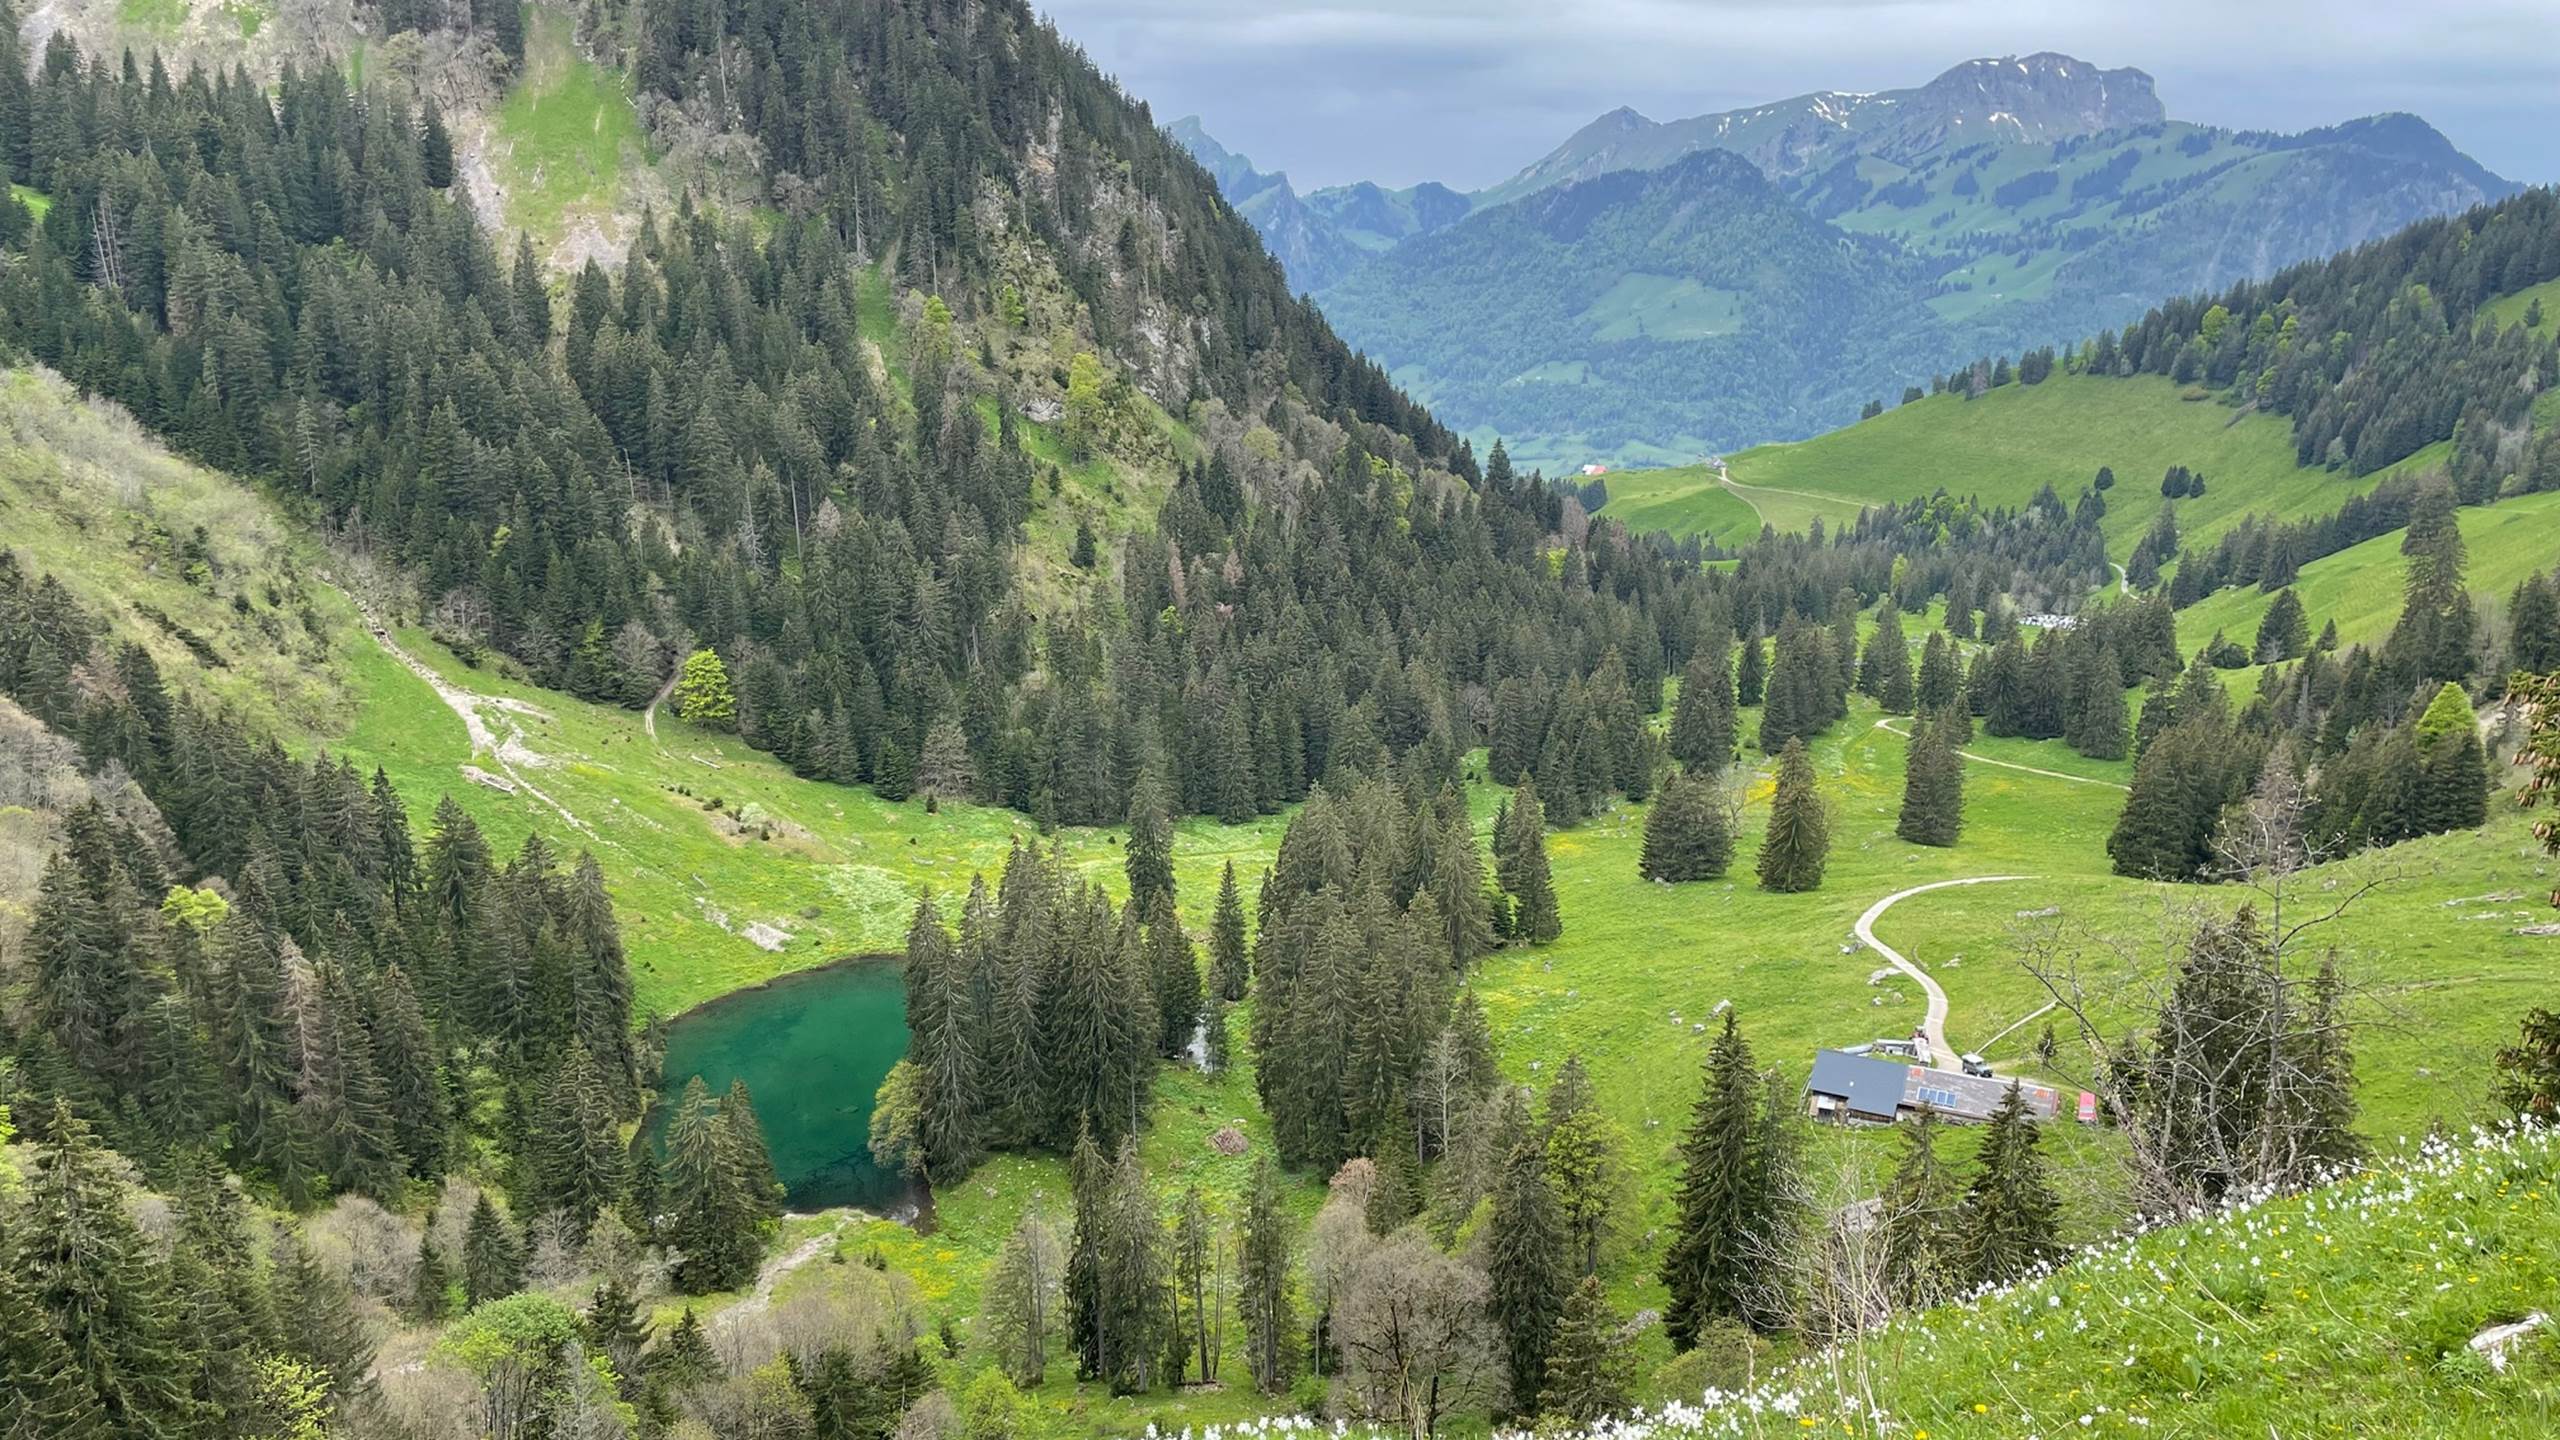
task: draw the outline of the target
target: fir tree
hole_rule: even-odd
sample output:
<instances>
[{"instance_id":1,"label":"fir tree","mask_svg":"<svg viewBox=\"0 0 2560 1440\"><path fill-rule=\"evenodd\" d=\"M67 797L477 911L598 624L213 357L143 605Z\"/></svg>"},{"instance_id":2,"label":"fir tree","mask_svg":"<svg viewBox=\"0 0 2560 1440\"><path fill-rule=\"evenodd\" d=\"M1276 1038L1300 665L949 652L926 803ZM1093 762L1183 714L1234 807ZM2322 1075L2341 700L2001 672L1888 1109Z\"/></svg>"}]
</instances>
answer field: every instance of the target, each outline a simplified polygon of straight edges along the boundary
<instances>
[{"instance_id":1,"label":"fir tree","mask_svg":"<svg viewBox=\"0 0 2560 1440\"><path fill-rule=\"evenodd\" d=\"M281 1237L271 1257L276 1305L290 1321L283 1327L289 1352L313 1365L328 1380L330 1404L344 1417L375 1390L371 1372L376 1348L355 1309L354 1297L346 1281L322 1263L296 1235Z\"/></svg>"},{"instance_id":2,"label":"fir tree","mask_svg":"<svg viewBox=\"0 0 2560 1440\"><path fill-rule=\"evenodd\" d=\"M1943 630L1932 630L1925 642L1914 692L1914 706L1918 713L1935 714L1956 704L1961 696L1962 678L1954 647Z\"/></svg>"},{"instance_id":3,"label":"fir tree","mask_svg":"<svg viewBox=\"0 0 2560 1440\"><path fill-rule=\"evenodd\" d=\"M433 1324L444 1318L450 1309L450 1294L453 1278L447 1262L431 1235L421 1237L407 1313L412 1320L421 1324Z\"/></svg>"},{"instance_id":4,"label":"fir tree","mask_svg":"<svg viewBox=\"0 0 2560 1440\"><path fill-rule=\"evenodd\" d=\"M2020 1085L2013 1080L1992 1118L1980 1149L1977 1172L1959 1209L1958 1229L1968 1282L1993 1285L2010 1281L2063 1252L2056 1233L2059 1203L2037 1149L2040 1137L2035 1120L2028 1114Z\"/></svg>"},{"instance_id":5,"label":"fir tree","mask_svg":"<svg viewBox=\"0 0 2560 1440\"><path fill-rule=\"evenodd\" d=\"M1817 888L1821 882L1829 844L1828 818L1818 791L1810 758L1800 740L1790 740L1782 753L1771 817L1761 844L1756 870L1760 888L1780 893L1799 893Z\"/></svg>"},{"instance_id":6,"label":"fir tree","mask_svg":"<svg viewBox=\"0 0 2560 1440\"><path fill-rule=\"evenodd\" d=\"M1089 1125L1081 1123L1070 1161L1073 1225L1064 1274L1064 1294L1070 1343L1079 1379L1098 1379L1105 1374L1104 1272L1110 1220L1111 1168L1102 1158Z\"/></svg>"},{"instance_id":7,"label":"fir tree","mask_svg":"<svg viewBox=\"0 0 2560 1440\"><path fill-rule=\"evenodd\" d=\"M530 1182L526 1197L537 1212L559 1211L569 1220L573 1235L582 1242L592 1221L617 1201L624 1181L624 1152L607 1083L582 1044L573 1043L548 1082L534 1115L527 1159Z\"/></svg>"},{"instance_id":8,"label":"fir tree","mask_svg":"<svg viewBox=\"0 0 2560 1440\"><path fill-rule=\"evenodd\" d=\"M1736 679L1736 692L1739 705L1745 707L1760 705L1764 702L1768 665L1764 641L1756 626L1742 643Z\"/></svg>"},{"instance_id":9,"label":"fir tree","mask_svg":"<svg viewBox=\"0 0 2560 1440\"><path fill-rule=\"evenodd\" d=\"M612 1363L620 1392L627 1399L636 1400L644 1392L648 1379L647 1350L653 1326L632 1289L620 1277L611 1277L596 1286L581 1317L581 1330L588 1348Z\"/></svg>"},{"instance_id":10,"label":"fir tree","mask_svg":"<svg viewBox=\"0 0 2560 1440\"><path fill-rule=\"evenodd\" d=\"M1599 1109L1579 1053L1569 1054L1547 1096L1541 1122L1548 1174L1568 1240L1573 1269L1584 1275L1596 1274L1621 1182L1616 1132Z\"/></svg>"},{"instance_id":11,"label":"fir tree","mask_svg":"<svg viewBox=\"0 0 2560 1440\"><path fill-rule=\"evenodd\" d=\"M1159 1053L1170 1059L1185 1054L1202 1026L1203 994L1197 955L1174 913L1170 892L1163 892L1155 900L1148 916L1146 946L1158 1019L1157 1044Z\"/></svg>"}]
</instances>

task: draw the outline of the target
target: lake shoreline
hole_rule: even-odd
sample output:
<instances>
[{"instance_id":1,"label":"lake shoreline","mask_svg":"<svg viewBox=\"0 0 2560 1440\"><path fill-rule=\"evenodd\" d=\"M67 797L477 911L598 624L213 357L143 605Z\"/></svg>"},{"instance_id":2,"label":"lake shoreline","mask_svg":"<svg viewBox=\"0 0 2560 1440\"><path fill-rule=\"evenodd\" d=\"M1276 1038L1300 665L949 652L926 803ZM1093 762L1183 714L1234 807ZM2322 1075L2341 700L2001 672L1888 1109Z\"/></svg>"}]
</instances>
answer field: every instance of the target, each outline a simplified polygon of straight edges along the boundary
<instances>
[{"instance_id":1,"label":"lake shoreline","mask_svg":"<svg viewBox=\"0 0 2560 1440\"><path fill-rule=\"evenodd\" d=\"M898 951L880 951L841 955L806 967L784 971L756 982L714 995L672 1015L653 1017L650 1022L670 1029L683 1022L706 1018L747 998L813 978L831 975L844 970L875 965L902 967L904 956Z\"/></svg>"}]
</instances>

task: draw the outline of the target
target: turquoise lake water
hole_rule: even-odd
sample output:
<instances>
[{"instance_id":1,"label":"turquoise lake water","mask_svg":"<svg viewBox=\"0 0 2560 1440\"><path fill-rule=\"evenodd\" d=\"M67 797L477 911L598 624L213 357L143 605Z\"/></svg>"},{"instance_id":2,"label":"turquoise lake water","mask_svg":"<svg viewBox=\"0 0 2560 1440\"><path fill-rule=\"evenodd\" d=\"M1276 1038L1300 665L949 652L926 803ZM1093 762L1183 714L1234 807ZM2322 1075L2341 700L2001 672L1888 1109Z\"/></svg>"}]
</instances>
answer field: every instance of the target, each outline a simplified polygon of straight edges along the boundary
<instances>
[{"instance_id":1,"label":"turquoise lake water","mask_svg":"<svg viewBox=\"0 0 2560 1440\"><path fill-rule=\"evenodd\" d=\"M868 1150L870 1118L877 1087L908 1046L901 972L893 959L865 959L791 976L727 997L679 1018L670 1025L657 1124L664 1125L688 1079L699 1073L716 1097L737 1077L746 1080L791 1208L804 1210L847 1204L896 1213L911 1199L905 1182L874 1165Z\"/></svg>"}]
</instances>

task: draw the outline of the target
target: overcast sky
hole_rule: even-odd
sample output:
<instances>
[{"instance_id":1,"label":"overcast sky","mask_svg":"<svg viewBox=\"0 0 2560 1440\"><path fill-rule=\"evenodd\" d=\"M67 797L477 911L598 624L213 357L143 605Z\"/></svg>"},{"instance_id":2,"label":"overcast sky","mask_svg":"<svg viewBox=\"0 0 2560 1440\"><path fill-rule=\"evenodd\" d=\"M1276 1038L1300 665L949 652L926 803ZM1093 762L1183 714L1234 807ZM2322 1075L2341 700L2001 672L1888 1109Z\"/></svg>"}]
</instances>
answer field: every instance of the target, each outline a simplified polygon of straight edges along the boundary
<instances>
[{"instance_id":1,"label":"overcast sky","mask_svg":"<svg viewBox=\"0 0 2560 1440\"><path fill-rule=\"evenodd\" d=\"M1917 85L1962 59L2056 49L2103 66L2148 70L2171 117L2234 127L2296 130L2380 111L2414 111L2495 172L2532 184L2560 180L2560 0L1863 0L1046 0L1059 27L1166 122L1197 112L1213 135L1266 170L1286 170L1301 191L1362 178L1396 186L1427 178L1480 189L1539 157L1584 122L1623 103L1659 121L1744 106L1821 89L1876 90Z\"/></svg>"}]
</instances>

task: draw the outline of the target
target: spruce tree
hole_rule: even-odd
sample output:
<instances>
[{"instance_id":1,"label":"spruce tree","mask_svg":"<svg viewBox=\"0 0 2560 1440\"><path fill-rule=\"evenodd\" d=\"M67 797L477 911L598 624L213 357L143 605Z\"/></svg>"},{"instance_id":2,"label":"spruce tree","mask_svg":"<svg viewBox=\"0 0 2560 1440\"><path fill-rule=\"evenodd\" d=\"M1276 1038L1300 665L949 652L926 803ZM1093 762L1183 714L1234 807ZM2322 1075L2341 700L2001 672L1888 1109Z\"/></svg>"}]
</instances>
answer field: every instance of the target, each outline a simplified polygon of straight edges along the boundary
<instances>
[{"instance_id":1,"label":"spruce tree","mask_svg":"<svg viewBox=\"0 0 2560 1440\"><path fill-rule=\"evenodd\" d=\"M1582 1275L1596 1274L1622 1179L1617 1157L1618 1145L1615 1129L1599 1108L1579 1052L1569 1054L1547 1096L1541 1121L1547 1168L1569 1244L1573 1270Z\"/></svg>"},{"instance_id":2,"label":"spruce tree","mask_svg":"<svg viewBox=\"0 0 2560 1440\"><path fill-rule=\"evenodd\" d=\"M2255 639L2252 659L2261 665L2296 659L2305 652L2310 636L2304 607L2295 591L2289 586L2279 592L2260 622Z\"/></svg>"},{"instance_id":3,"label":"spruce tree","mask_svg":"<svg viewBox=\"0 0 2560 1440\"><path fill-rule=\"evenodd\" d=\"M2063 1249L2056 1235L2060 1204L2037 1150L2040 1137L2036 1123L2027 1111L2019 1083L2012 1081L1985 1132L1974 1178L1959 1209L1958 1230L1968 1282L1997 1285L2015 1279L2037 1265L2059 1256Z\"/></svg>"},{"instance_id":4,"label":"spruce tree","mask_svg":"<svg viewBox=\"0 0 2560 1440\"><path fill-rule=\"evenodd\" d=\"M1147 915L1147 957L1157 1015L1156 1037L1158 1052L1168 1059L1185 1055L1200 1029L1203 1011L1203 992L1197 956L1173 909L1170 892L1158 894Z\"/></svg>"},{"instance_id":5,"label":"spruce tree","mask_svg":"<svg viewBox=\"0 0 2560 1440\"><path fill-rule=\"evenodd\" d=\"M1585 1428L1627 1409L1631 1402L1638 1361L1635 1349L1625 1341L1622 1321L1607 1301L1605 1290L1596 1276L1586 1276L1573 1288L1556 1325L1553 1347L1545 1365L1545 1387L1538 1400L1539 1413Z\"/></svg>"},{"instance_id":6,"label":"spruce tree","mask_svg":"<svg viewBox=\"0 0 2560 1440\"><path fill-rule=\"evenodd\" d=\"M1232 1003L1244 1000L1250 981L1249 954L1245 920L1232 859L1224 863L1210 932L1211 992L1224 1002Z\"/></svg>"},{"instance_id":7,"label":"spruce tree","mask_svg":"<svg viewBox=\"0 0 2560 1440\"><path fill-rule=\"evenodd\" d=\"M1829 846L1828 817L1816 786L1811 760L1801 740L1789 740L1782 754L1771 816L1761 844L1756 870L1760 888L1779 893L1800 893L1820 886Z\"/></svg>"},{"instance_id":8,"label":"spruce tree","mask_svg":"<svg viewBox=\"0 0 2560 1440\"><path fill-rule=\"evenodd\" d=\"M475 1307L521 1290L523 1258L518 1238L484 1191L477 1198L466 1228L463 1256L463 1281L467 1305Z\"/></svg>"},{"instance_id":9,"label":"spruce tree","mask_svg":"<svg viewBox=\"0 0 2560 1440\"><path fill-rule=\"evenodd\" d=\"M1238 1312L1244 1328L1247 1366L1256 1388L1267 1395L1285 1388L1293 1377L1297 1331L1292 1284L1293 1246L1289 1216L1281 1201L1278 1182L1269 1156L1256 1158L1238 1240Z\"/></svg>"},{"instance_id":10,"label":"spruce tree","mask_svg":"<svg viewBox=\"0 0 2560 1440\"><path fill-rule=\"evenodd\" d=\"M1764 702L1768 668L1765 642L1756 625L1743 642L1737 669L1736 692L1739 705L1746 707L1760 705Z\"/></svg>"},{"instance_id":11,"label":"spruce tree","mask_svg":"<svg viewBox=\"0 0 2560 1440\"><path fill-rule=\"evenodd\" d=\"M1103 1160L1089 1124L1080 1123L1070 1162L1072 1228L1064 1275L1064 1294L1070 1345L1076 1359L1076 1373L1080 1379L1100 1379L1105 1373L1104 1273L1110 1210L1111 1167Z\"/></svg>"},{"instance_id":12,"label":"spruce tree","mask_svg":"<svg viewBox=\"0 0 2560 1440\"><path fill-rule=\"evenodd\" d=\"M1143 775L1131 792L1127 815L1128 832L1124 863L1129 890L1128 904L1143 916L1151 912L1159 898L1168 904L1174 899L1175 883L1172 867L1172 831L1168 797L1163 783L1151 772Z\"/></svg>"},{"instance_id":13,"label":"spruce tree","mask_svg":"<svg viewBox=\"0 0 2560 1440\"><path fill-rule=\"evenodd\" d=\"M1915 1118L1901 1128L1902 1154L1883 1191L1879 1223L1883 1234L1885 1281L1895 1305L1922 1309L1952 1297L1960 1288L1964 1261L1955 1226L1961 1194L1953 1171L1937 1153L1937 1111L1924 1105Z\"/></svg>"},{"instance_id":14,"label":"spruce tree","mask_svg":"<svg viewBox=\"0 0 2560 1440\"><path fill-rule=\"evenodd\" d=\"M1497 1124L1496 1148L1502 1155L1488 1228L1486 1265L1493 1317L1503 1336L1511 1386L1509 1414L1532 1413L1544 1387L1546 1362L1572 1273L1566 1255L1567 1239L1547 1173L1545 1148L1517 1089L1506 1094Z\"/></svg>"},{"instance_id":15,"label":"spruce tree","mask_svg":"<svg viewBox=\"0 0 2560 1440\"><path fill-rule=\"evenodd\" d=\"M634 1401L644 1392L648 1379L647 1352L652 1326L647 1314L629 1285L616 1276L597 1284L581 1317L581 1329L588 1348L612 1363L621 1395Z\"/></svg>"},{"instance_id":16,"label":"spruce tree","mask_svg":"<svg viewBox=\"0 0 2560 1440\"><path fill-rule=\"evenodd\" d=\"M1545 844L1544 806L1530 780L1526 776L1515 790L1496 836L1496 869L1500 887L1512 897L1514 912L1511 933L1532 944L1543 945L1560 937L1562 927Z\"/></svg>"},{"instance_id":17,"label":"spruce tree","mask_svg":"<svg viewBox=\"0 0 2560 1440\"><path fill-rule=\"evenodd\" d=\"M310 1363L328 1379L331 1406L343 1417L375 1390L371 1372L376 1347L355 1309L355 1299L346 1281L322 1263L295 1234L280 1238L271 1257L276 1306L287 1320L283 1327L288 1352Z\"/></svg>"},{"instance_id":18,"label":"spruce tree","mask_svg":"<svg viewBox=\"0 0 2560 1440\"><path fill-rule=\"evenodd\" d=\"M443 1319L450 1310L450 1292L453 1280L450 1268L431 1235L421 1236L411 1293L405 1313L414 1321L421 1324L433 1324Z\"/></svg>"},{"instance_id":19,"label":"spruce tree","mask_svg":"<svg viewBox=\"0 0 2560 1440\"><path fill-rule=\"evenodd\" d=\"M681 1255L674 1277L680 1289L697 1294L729 1288L752 1274L756 1258L755 1215L749 1199L739 1188L716 1106L699 1075L688 1079L669 1124L660 1189L667 1215L663 1238Z\"/></svg>"},{"instance_id":20,"label":"spruce tree","mask_svg":"<svg viewBox=\"0 0 2560 1440\"><path fill-rule=\"evenodd\" d=\"M1961 831L1963 762L1939 717L1929 717L1919 721L1906 748L1906 786L1896 830L1899 837L1916 844L1943 847L1955 845Z\"/></svg>"},{"instance_id":21,"label":"spruce tree","mask_svg":"<svg viewBox=\"0 0 2560 1440\"><path fill-rule=\"evenodd\" d=\"M1736 1012L1728 1006L1720 1033L1706 1055L1703 1088L1681 1142L1675 1221L1660 1275L1671 1295L1664 1322L1676 1349L1688 1350L1713 1320L1744 1315L1760 1259L1754 1249L1772 1211L1772 1198L1761 1191L1754 1151L1758 1144L1761 1085L1749 1046L1739 1032Z\"/></svg>"},{"instance_id":22,"label":"spruce tree","mask_svg":"<svg viewBox=\"0 0 2560 1440\"><path fill-rule=\"evenodd\" d=\"M2476 713L2460 687L2450 682L2441 685L2412 728L2418 751L2421 833L2439 833L2480 828L2486 821L2489 782Z\"/></svg>"},{"instance_id":23,"label":"spruce tree","mask_svg":"<svg viewBox=\"0 0 2560 1440\"><path fill-rule=\"evenodd\" d=\"M1646 879L1675 883L1722 877L1729 866L1733 848L1730 818L1719 784L1711 777L1676 771L1657 792L1647 815L1638 869Z\"/></svg>"},{"instance_id":24,"label":"spruce tree","mask_svg":"<svg viewBox=\"0 0 2560 1440\"><path fill-rule=\"evenodd\" d=\"M1692 656L1682 681L1668 735L1668 752L1682 765L1695 770L1715 772L1732 763L1738 726L1731 658L1719 644L1711 654L1705 649Z\"/></svg>"},{"instance_id":25,"label":"spruce tree","mask_svg":"<svg viewBox=\"0 0 2560 1440\"><path fill-rule=\"evenodd\" d=\"M1914 691L1914 707L1918 713L1932 714L1956 704L1962 694L1962 677L1955 650L1943 630L1932 630L1925 642Z\"/></svg>"},{"instance_id":26,"label":"spruce tree","mask_svg":"<svg viewBox=\"0 0 2560 1440\"><path fill-rule=\"evenodd\" d=\"M1472 827L1461 802L1451 813L1434 851L1431 891L1441 918L1451 966L1461 971L1494 948L1496 933L1486 895L1486 876ZM1427 817L1417 817L1417 826Z\"/></svg>"},{"instance_id":27,"label":"spruce tree","mask_svg":"<svg viewBox=\"0 0 2560 1440\"><path fill-rule=\"evenodd\" d=\"M46 1137L9 1224L0 1270L39 1318L36 1326L58 1338L59 1349L31 1336L0 1339L11 1369L33 1377L26 1395L65 1417L75 1433L92 1413L109 1436L187 1436L209 1417L186 1389L186 1378L198 1368L197 1342L184 1331L151 1244L133 1222L110 1154L96 1144L87 1125L58 1097L41 1131ZM63 1351L70 1357L71 1381L87 1394L71 1395L58 1367Z\"/></svg>"},{"instance_id":28,"label":"spruce tree","mask_svg":"<svg viewBox=\"0 0 2560 1440\"><path fill-rule=\"evenodd\" d=\"M1876 631L1869 640L1858 678L1857 690L1875 700L1890 714L1910 714L1917 698L1912 665L1898 607L1889 596L1880 607Z\"/></svg>"}]
</instances>

